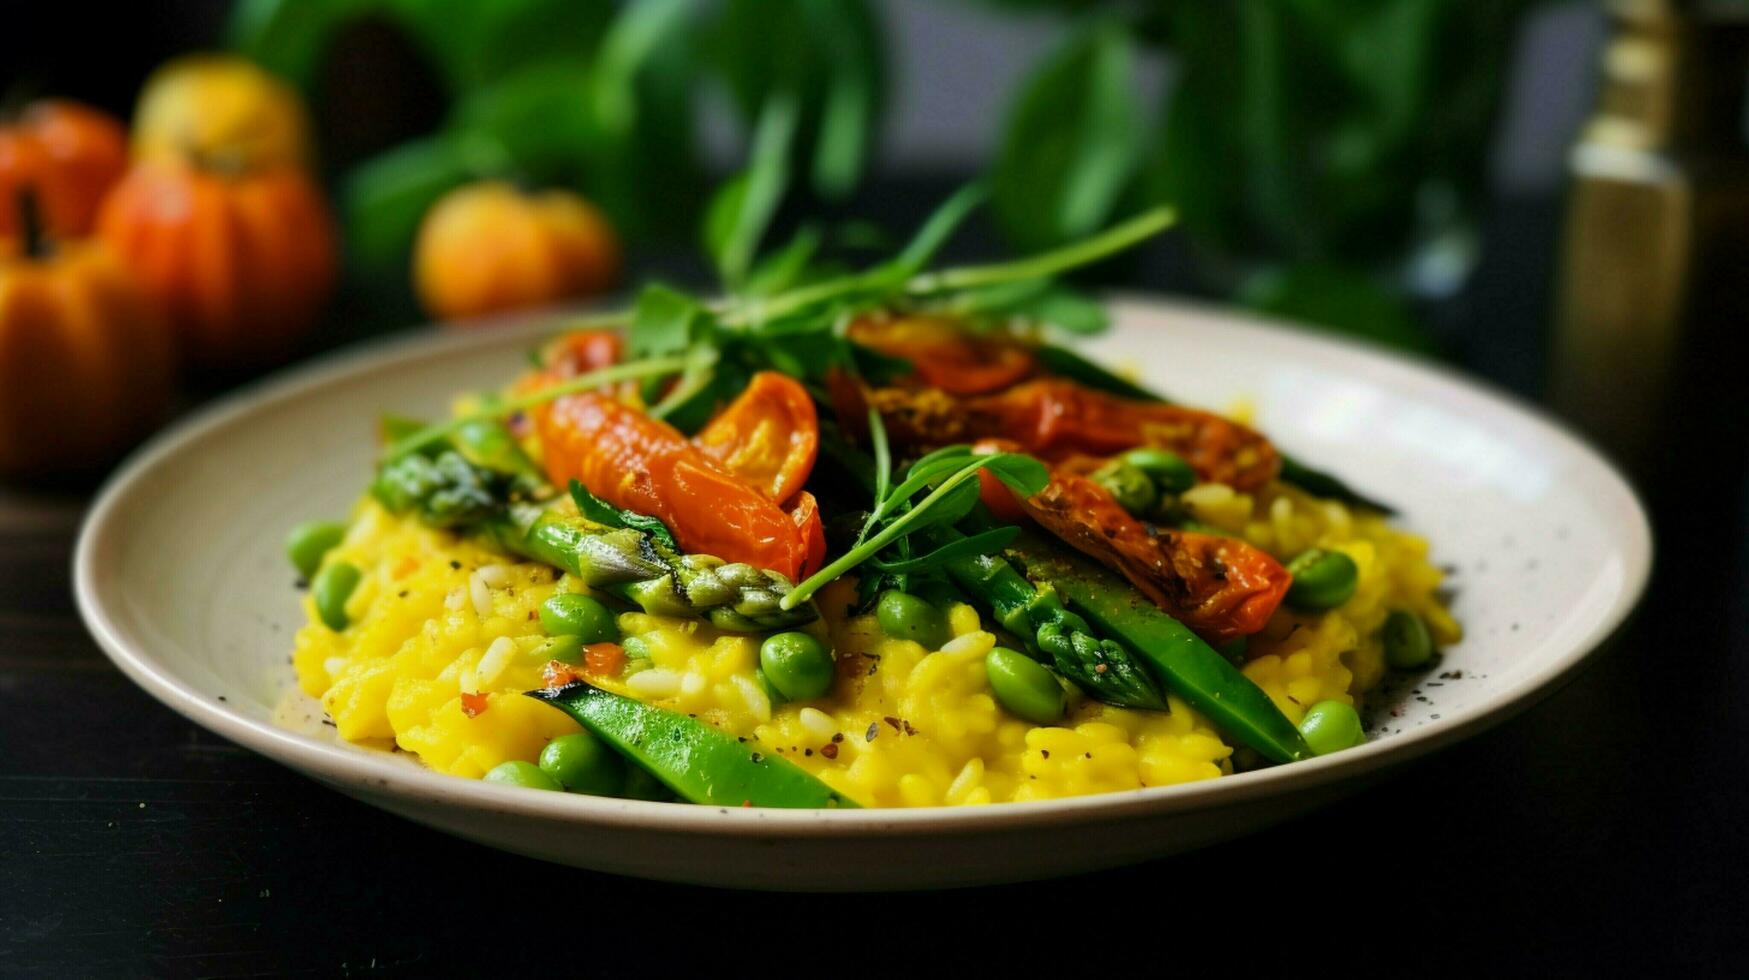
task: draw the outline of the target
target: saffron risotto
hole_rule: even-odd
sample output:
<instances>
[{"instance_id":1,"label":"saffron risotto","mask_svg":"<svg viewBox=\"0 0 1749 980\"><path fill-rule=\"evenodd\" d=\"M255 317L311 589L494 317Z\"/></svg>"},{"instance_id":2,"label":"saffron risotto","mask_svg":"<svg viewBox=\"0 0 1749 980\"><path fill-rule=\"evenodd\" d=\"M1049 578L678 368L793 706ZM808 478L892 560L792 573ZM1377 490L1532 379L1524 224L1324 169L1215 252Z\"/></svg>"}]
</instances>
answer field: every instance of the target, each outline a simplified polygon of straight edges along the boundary
<instances>
[{"instance_id":1,"label":"saffron risotto","mask_svg":"<svg viewBox=\"0 0 1749 980\"><path fill-rule=\"evenodd\" d=\"M1067 714L1060 725L1038 728L1002 711L992 694L983 660L999 639L970 605L954 605L948 615L953 638L937 650L885 636L871 615L851 615L852 582L845 579L819 594L822 619L807 628L836 650L837 680L824 698L775 706L755 677L761 637L717 631L703 621L622 612L617 626L648 651L611 676L588 675L600 687L695 717L779 754L864 806L933 806L1032 800L1164 785L1217 777L1245 764L1209 723L1174 696L1167 713L1111 708L1069 688ZM477 779L505 760L534 761L550 739L579 730L570 717L521 693L539 687L556 647L537 621L539 605L555 593L587 590L549 565L513 561L455 535L394 516L368 497L356 507L344 539L325 559L355 564L363 576L345 605L350 622L339 632L322 625L311 597L303 598L308 623L296 634L294 664L301 689L319 701L345 740L415 753L434 770ZM1244 670L1295 723L1317 701L1357 702L1385 673L1380 627L1395 608L1416 612L1442 647L1458 642L1461 630L1437 597L1442 578L1421 538L1390 527L1383 518L1275 482L1254 495L1206 482L1182 496L1196 520L1238 535L1283 560L1312 546L1341 551L1354 560L1360 574L1354 594L1337 608L1312 614L1281 606L1262 632L1251 637Z\"/></svg>"}]
</instances>

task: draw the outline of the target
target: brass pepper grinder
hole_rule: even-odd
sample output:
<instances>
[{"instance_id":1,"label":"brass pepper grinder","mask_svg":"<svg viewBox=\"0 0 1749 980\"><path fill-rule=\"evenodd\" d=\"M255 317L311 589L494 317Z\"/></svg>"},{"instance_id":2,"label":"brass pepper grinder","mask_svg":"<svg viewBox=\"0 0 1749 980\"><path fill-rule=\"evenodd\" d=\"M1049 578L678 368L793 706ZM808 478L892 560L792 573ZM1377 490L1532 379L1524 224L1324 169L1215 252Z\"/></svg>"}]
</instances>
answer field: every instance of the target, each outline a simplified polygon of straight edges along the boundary
<instances>
[{"instance_id":1,"label":"brass pepper grinder","mask_svg":"<svg viewBox=\"0 0 1749 980\"><path fill-rule=\"evenodd\" d=\"M1696 461L1675 459L1677 452L1706 452L1716 466L1721 448L1740 466L1749 437L1749 409L1741 350L1749 348L1749 142L1746 138L1745 92L1749 89L1749 2L1682 3L1675 0L1614 0L1615 36L1605 51L1600 106L1569 159L1573 178L1560 269L1550 393L1552 404L1642 477L1670 462L1694 475ZM1708 446L1716 436L1727 444Z\"/></svg>"}]
</instances>

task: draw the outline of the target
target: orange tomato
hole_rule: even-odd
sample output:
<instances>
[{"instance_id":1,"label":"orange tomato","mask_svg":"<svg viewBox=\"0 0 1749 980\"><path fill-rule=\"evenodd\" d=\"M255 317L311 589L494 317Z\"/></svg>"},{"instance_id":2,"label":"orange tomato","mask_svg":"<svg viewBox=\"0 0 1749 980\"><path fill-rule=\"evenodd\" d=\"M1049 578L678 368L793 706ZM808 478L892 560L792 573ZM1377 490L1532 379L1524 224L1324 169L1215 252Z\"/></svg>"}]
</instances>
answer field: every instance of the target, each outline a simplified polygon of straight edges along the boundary
<instances>
[{"instance_id":1,"label":"orange tomato","mask_svg":"<svg viewBox=\"0 0 1749 980\"><path fill-rule=\"evenodd\" d=\"M818 451L819 433L816 408L806 389L793 378L773 370L757 373L744 392L694 436L693 443L728 470L762 490L772 500L783 504L800 491L810 474Z\"/></svg>"},{"instance_id":2,"label":"orange tomato","mask_svg":"<svg viewBox=\"0 0 1749 980\"><path fill-rule=\"evenodd\" d=\"M958 321L947 317L916 314L890 319L862 318L851 323L847 336L854 342L878 352L910 361L921 383L955 394L970 395L998 391L1031 376L1037 367L1034 357L1023 345L1004 337L982 337L968 332Z\"/></svg>"},{"instance_id":3,"label":"orange tomato","mask_svg":"<svg viewBox=\"0 0 1749 980\"><path fill-rule=\"evenodd\" d=\"M618 507L657 517L670 528L683 549L778 572L796 581L808 561L809 543L800 526L759 489L728 472L671 426L605 395L593 392L562 397L534 413L549 477L560 487L577 478L593 493Z\"/></svg>"},{"instance_id":4,"label":"orange tomato","mask_svg":"<svg viewBox=\"0 0 1749 980\"><path fill-rule=\"evenodd\" d=\"M103 196L125 171L128 162L126 136L120 123L102 112L70 100L46 100L28 104L12 123L0 122L0 238L18 237L21 230L15 217L17 196L25 187L35 191L45 233L58 238L85 236L92 230Z\"/></svg>"},{"instance_id":5,"label":"orange tomato","mask_svg":"<svg viewBox=\"0 0 1749 980\"><path fill-rule=\"evenodd\" d=\"M514 309L550 305L571 298L600 294L616 283L621 263L618 241L604 214L580 196L558 189L529 195L502 181L485 181L460 187L444 196L424 217L415 243L414 286L426 310L439 319L461 319Z\"/></svg>"},{"instance_id":6,"label":"orange tomato","mask_svg":"<svg viewBox=\"0 0 1749 980\"><path fill-rule=\"evenodd\" d=\"M823 520L820 514L817 501L811 493L804 490L795 495L789 514L801 532L806 544L806 558L798 574L804 578L825 565L826 545Z\"/></svg>"},{"instance_id":7,"label":"orange tomato","mask_svg":"<svg viewBox=\"0 0 1749 980\"><path fill-rule=\"evenodd\" d=\"M283 166L257 171L228 171L174 161L138 163L110 194L99 217L99 234L138 274L167 310L188 360L199 370L222 371L261 366L288 355L317 317L331 290L337 274L336 233L319 189L301 169Z\"/></svg>"},{"instance_id":8,"label":"orange tomato","mask_svg":"<svg viewBox=\"0 0 1749 980\"><path fill-rule=\"evenodd\" d=\"M1155 534L1121 507L1107 490L1088 478L1056 471L1044 491L1019 503L1029 517L1064 542L1119 572L1154 603L1212 642L1224 642L1262 629L1285 595L1293 578L1275 558L1239 538L1164 529Z\"/></svg>"}]
</instances>

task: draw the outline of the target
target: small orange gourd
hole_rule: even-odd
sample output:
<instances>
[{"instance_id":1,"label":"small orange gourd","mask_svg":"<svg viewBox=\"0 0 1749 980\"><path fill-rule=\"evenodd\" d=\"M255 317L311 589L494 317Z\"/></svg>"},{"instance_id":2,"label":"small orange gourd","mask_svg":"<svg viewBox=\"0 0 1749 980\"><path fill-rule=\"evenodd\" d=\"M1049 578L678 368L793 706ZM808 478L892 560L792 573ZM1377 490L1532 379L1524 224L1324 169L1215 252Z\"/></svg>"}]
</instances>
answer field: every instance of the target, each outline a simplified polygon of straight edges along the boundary
<instances>
[{"instance_id":1,"label":"small orange gourd","mask_svg":"<svg viewBox=\"0 0 1749 980\"><path fill-rule=\"evenodd\" d=\"M36 226L34 194L21 192L12 219L21 229L21 235L0 242L0 474L39 476L90 470L111 460L159 421L170 400L174 375L171 335L148 294L109 252L96 242L49 243ZM14 211L10 200L0 210Z\"/></svg>"},{"instance_id":2,"label":"small orange gourd","mask_svg":"<svg viewBox=\"0 0 1749 980\"><path fill-rule=\"evenodd\" d=\"M28 187L36 196L46 234L56 238L82 237L91 231L103 196L125 171L128 163L127 138L120 122L93 108L68 100L43 100L27 104L11 121L0 120L0 238L17 238L20 234L14 201Z\"/></svg>"},{"instance_id":3,"label":"small orange gourd","mask_svg":"<svg viewBox=\"0 0 1749 980\"><path fill-rule=\"evenodd\" d=\"M554 304L562 300L604 293L618 280L621 252L611 225L599 210L577 194L556 190L528 194L502 181L482 181L452 190L435 204L423 220L415 245L414 274L416 292L428 312L440 319L459 319L501 311Z\"/></svg>"},{"instance_id":4,"label":"small orange gourd","mask_svg":"<svg viewBox=\"0 0 1749 980\"><path fill-rule=\"evenodd\" d=\"M301 168L282 164L251 170L196 160L141 160L111 192L99 217L98 233L157 298L169 316L187 362L199 372L229 372L266 365L290 355L320 312L334 285L337 264L335 228L319 189Z\"/></svg>"}]
</instances>

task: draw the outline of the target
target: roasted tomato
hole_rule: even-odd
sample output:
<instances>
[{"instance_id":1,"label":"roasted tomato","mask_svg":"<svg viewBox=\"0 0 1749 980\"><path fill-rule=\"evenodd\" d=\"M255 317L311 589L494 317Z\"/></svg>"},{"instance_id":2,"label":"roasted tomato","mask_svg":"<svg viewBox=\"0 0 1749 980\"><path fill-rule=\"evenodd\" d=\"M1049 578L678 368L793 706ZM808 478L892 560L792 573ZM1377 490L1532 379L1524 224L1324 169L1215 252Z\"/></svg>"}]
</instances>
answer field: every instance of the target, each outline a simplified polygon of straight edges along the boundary
<instances>
[{"instance_id":1,"label":"roasted tomato","mask_svg":"<svg viewBox=\"0 0 1749 980\"><path fill-rule=\"evenodd\" d=\"M792 519L800 530L806 543L806 558L800 573L800 577L805 577L825 566L826 542L823 522L816 499L808 491L800 491L795 497L789 512Z\"/></svg>"},{"instance_id":2,"label":"roasted tomato","mask_svg":"<svg viewBox=\"0 0 1749 980\"><path fill-rule=\"evenodd\" d=\"M1024 450L1053 462L1078 454L1106 456L1144 445L1169 449L1184 458L1204 480L1223 483L1243 491L1253 490L1273 480L1281 468L1279 456L1267 438L1245 426L1209 412L1173 405L1120 398L1064 379L1038 379L993 395L960 398L940 389L880 389L864 393L865 402L879 410L892 440L899 445L936 446L994 437L1011 440Z\"/></svg>"},{"instance_id":3,"label":"roasted tomato","mask_svg":"<svg viewBox=\"0 0 1749 980\"><path fill-rule=\"evenodd\" d=\"M913 315L887 319L866 316L849 325L848 339L867 348L912 362L918 382L953 394L968 395L998 391L1031 376L1036 370L1035 358L1023 345L1003 336L980 336L968 332L953 319L939 316Z\"/></svg>"},{"instance_id":4,"label":"roasted tomato","mask_svg":"<svg viewBox=\"0 0 1749 980\"><path fill-rule=\"evenodd\" d=\"M798 494L812 471L819 444L818 418L813 401L802 384L786 375L767 370L754 376L747 389L693 437L692 443L731 472L761 490L780 505Z\"/></svg>"},{"instance_id":5,"label":"roasted tomato","mask_svg":"<svg viewBox=\"0 0 1749 980\"><path fill-rule=\"evenodd\" d=\"M616 506L657 517L667 524L683 549L778 572L796 581L807 562L810 544L803 529L760 489L732 474L671 426L602 394L592 392L561 397L535 415L549 477L559 486L577 478L593 493Z\"/></svg>"},{"instance_id":6,"label":"roasted tomato","mask_svg":"<svg viewBox=\"0 0 1749 980\"><path fill-rule=\"evenodd\" d=\"M1272 556L1237 538L1164 529L1152 531L1117 504L1108 492L1090 479L1058 472L1042 492L1020 503L1028 515L1058 538L1121 573L1157 605L1212 642L1220 643L1261 630L1282 600L1293 578Z\"/></svg>"}]
</instances>

